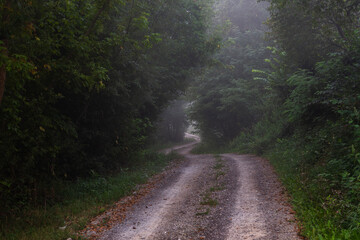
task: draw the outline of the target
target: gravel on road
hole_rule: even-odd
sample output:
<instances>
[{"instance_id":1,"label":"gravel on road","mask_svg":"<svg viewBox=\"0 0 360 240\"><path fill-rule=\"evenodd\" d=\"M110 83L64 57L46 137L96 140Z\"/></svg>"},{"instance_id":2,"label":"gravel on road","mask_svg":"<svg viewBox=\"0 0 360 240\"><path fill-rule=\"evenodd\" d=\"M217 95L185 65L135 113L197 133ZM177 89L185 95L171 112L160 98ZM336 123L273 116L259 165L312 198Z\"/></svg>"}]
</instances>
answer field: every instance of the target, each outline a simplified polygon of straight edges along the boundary
<instances>
[{"instance_id":1,"label":"gravel on road","mask_svg":"<svg viewBox=\"0 0 360 240\"><path fill-rule=\"evenodd\" d=\"M195 143L191 143L175 149L178 153L184 155L185 159L176 167L167 169L162 175L162 179L156 183L153 189L127 210L126 217L108 231L104 232L98 239L109 240L134 240L147 239L156 240L205 239L218 240L222 239L233 240L268 240L272 239L287 240L301 239L293 210L289 204L285 189L281 184L269 162L262 158L250 155L225 154L217 156L204 154L200 155L194 155L190 153Z\"/></svg>"}]
</instances>

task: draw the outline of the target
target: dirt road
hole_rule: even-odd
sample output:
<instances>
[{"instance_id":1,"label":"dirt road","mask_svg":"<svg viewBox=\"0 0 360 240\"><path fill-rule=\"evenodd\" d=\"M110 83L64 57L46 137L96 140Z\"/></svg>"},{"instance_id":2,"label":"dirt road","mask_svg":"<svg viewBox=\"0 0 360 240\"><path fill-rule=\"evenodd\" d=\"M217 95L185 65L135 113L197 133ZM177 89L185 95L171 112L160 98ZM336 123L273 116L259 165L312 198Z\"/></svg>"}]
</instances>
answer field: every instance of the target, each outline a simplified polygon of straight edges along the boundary
<instances>
[{"instance_id":1,"label":"dirt road","mask_svg":"<svg viewBox=\"0 0 360 240\"><path fill-rule=\"evenodd\" d=\"M284 190L269 164L266 160L254 156L246 155L225 154L220 156L206 155L193 155L189 153L194 144L188 144L183 147L179 147L175 150L185 156L185 160L177 168L171 169L157 186L128 212L125 220L102 235L101 239L107 240L168 239L209 239L213 240L222 239L236 240L259 239L290 239L288 240L299 239L293 213L286 201Z\"/></svg>"}]
</instances>

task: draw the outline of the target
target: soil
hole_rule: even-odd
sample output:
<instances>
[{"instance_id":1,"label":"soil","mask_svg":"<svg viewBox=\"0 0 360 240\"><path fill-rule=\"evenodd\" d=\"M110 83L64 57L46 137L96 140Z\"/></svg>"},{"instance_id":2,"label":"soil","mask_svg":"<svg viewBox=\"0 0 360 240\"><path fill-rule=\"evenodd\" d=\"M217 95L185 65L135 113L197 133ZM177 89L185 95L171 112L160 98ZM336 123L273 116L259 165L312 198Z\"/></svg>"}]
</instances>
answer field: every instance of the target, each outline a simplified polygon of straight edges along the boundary
<instances>
[{"instance_id":1,"label":"soil","mask_svg":"<svg viewBox=\"0 0 360 240\"><path fill-rule=\"evenodd\" d=\"M143 239L160 240L201 239L256 240L268 239L292 240L301 239L294 213L290 205L285 191L268 161L262 158L250 155L224 154L219 156L209 155L194 155L189 152L197 142L172 149L183 155L185 159L169 167L161 174L150 180L148 184L143 186L132 196L120 200L113 208L96 218L92 222L82 233L92 239L115 240L137 240ZM105 219L115 219L106 227L96 228Z\"/></svg>"}]
</instances>

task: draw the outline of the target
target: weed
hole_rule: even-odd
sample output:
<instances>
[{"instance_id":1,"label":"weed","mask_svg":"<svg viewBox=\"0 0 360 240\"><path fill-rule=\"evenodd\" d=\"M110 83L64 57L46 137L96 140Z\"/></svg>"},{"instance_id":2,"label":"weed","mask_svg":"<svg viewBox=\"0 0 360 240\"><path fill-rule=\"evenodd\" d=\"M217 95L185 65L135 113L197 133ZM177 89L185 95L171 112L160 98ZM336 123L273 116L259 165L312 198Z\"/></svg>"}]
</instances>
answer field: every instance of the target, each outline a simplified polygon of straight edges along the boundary
<instances>
[{"instance_id":1,"label":"weed","mask_svg":"<svg viewBox=\"0 0 360 240\"><path fill-rule=\"evenodd\" d=\"M215 186L210 188L209 191L212 192L221 191L225 189L225 186L221 185L223 186Z\"/></svg>"},{"instance_id":2,"label":"weed","mask_svg":"<svg viewBox=\"0 0 360 240\"><path fill-rule=\"evenodd\" d=\"M213 166L214 171L215 170L219 170L223 168L224 168L224 164L220 162L218 162L218 164L217 162L215 166Z\"/></svg>"},{"instance_id":3,"label":"weed","mask_svg":"<svg viewBox=\"0 0 360 240\"><path fill-rule=\"evenodd\" d=\"M210 194L208 193L206 193L203 199L200 203L202 205L206 205L214 207L217 206L218 202L216 199L211 198Z\"/></svg>"},{"instance_id":4,"label":"weed","mask_svg":"<svg viewBox=\"0 0 360 240\"><path fill-rule=\"evenodd\" d=\"M225 172L223 171L218 171L216 174L216 179L219 179L220 177L225 175Z\"/></svg>"},{"instance_id":5,"label":"weed","mask_svg":"<svg viewBox=\"0 0 360 240\"><path fill-rule=\"evenodd\" d=\"M201 216L208 215L210 213L210 209L208 207L205 212L200 212L196 213L196 216Z\"/></svg>"}]
</instances>

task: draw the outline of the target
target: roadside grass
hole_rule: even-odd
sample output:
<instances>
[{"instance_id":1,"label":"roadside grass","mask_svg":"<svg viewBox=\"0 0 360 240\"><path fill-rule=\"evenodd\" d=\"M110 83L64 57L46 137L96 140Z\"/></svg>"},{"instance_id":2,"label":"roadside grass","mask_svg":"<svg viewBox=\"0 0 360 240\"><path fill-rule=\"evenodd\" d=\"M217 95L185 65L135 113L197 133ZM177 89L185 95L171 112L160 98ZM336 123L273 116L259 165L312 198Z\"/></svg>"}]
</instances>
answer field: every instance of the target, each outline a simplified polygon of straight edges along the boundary
<instances>
[{"instance_id":1,"label":"roadside grass","mask_svg":"<svg viewBox=\"0 0 360 240\"><path fill-rule=\"evenodd\" d=\"M301 153L291 146L285 144L274 149L266 155L276 170L280 178L290 194L292 205L301 224L301 232L303 236L309 239L320 240L355 240L360 239L360 222L356 228L344 228L341 223L345 224L344 214L342 213L348 205L345 199L338 199L331 195L327 195L326 190L328 183L324 184L319 183L317 179L322 168L310 170L303 166L299 165L300 161ZM303 174L305 170L308 174ZM358 213L360 213L358 208Z\"/></svg>"},{"instance_id":2,"label":"roadside grass","mask_svg":"<svg viewBox=\"0 0 360 240\"><path fill-rule=\"evenodd\" d=\"M75 234L80 230L83 229L90 219L100 214L121 198L132 193L138 184L143 184L153 175L162 171L169 162L180 157L178 154L172 153L165 155L147 151L143 153L128 169L124 169L116 175L109 177L94 176L92 179L80 180L76 182L60 183L56 191L61 191L63 200L50 206L34 207L29 207L19 212L14 216L5 218L1 216L0 229L1 227L0 239L13 240L52 240L72 238L73 239L83 239Z\"/></svg>"}]
</instances>

